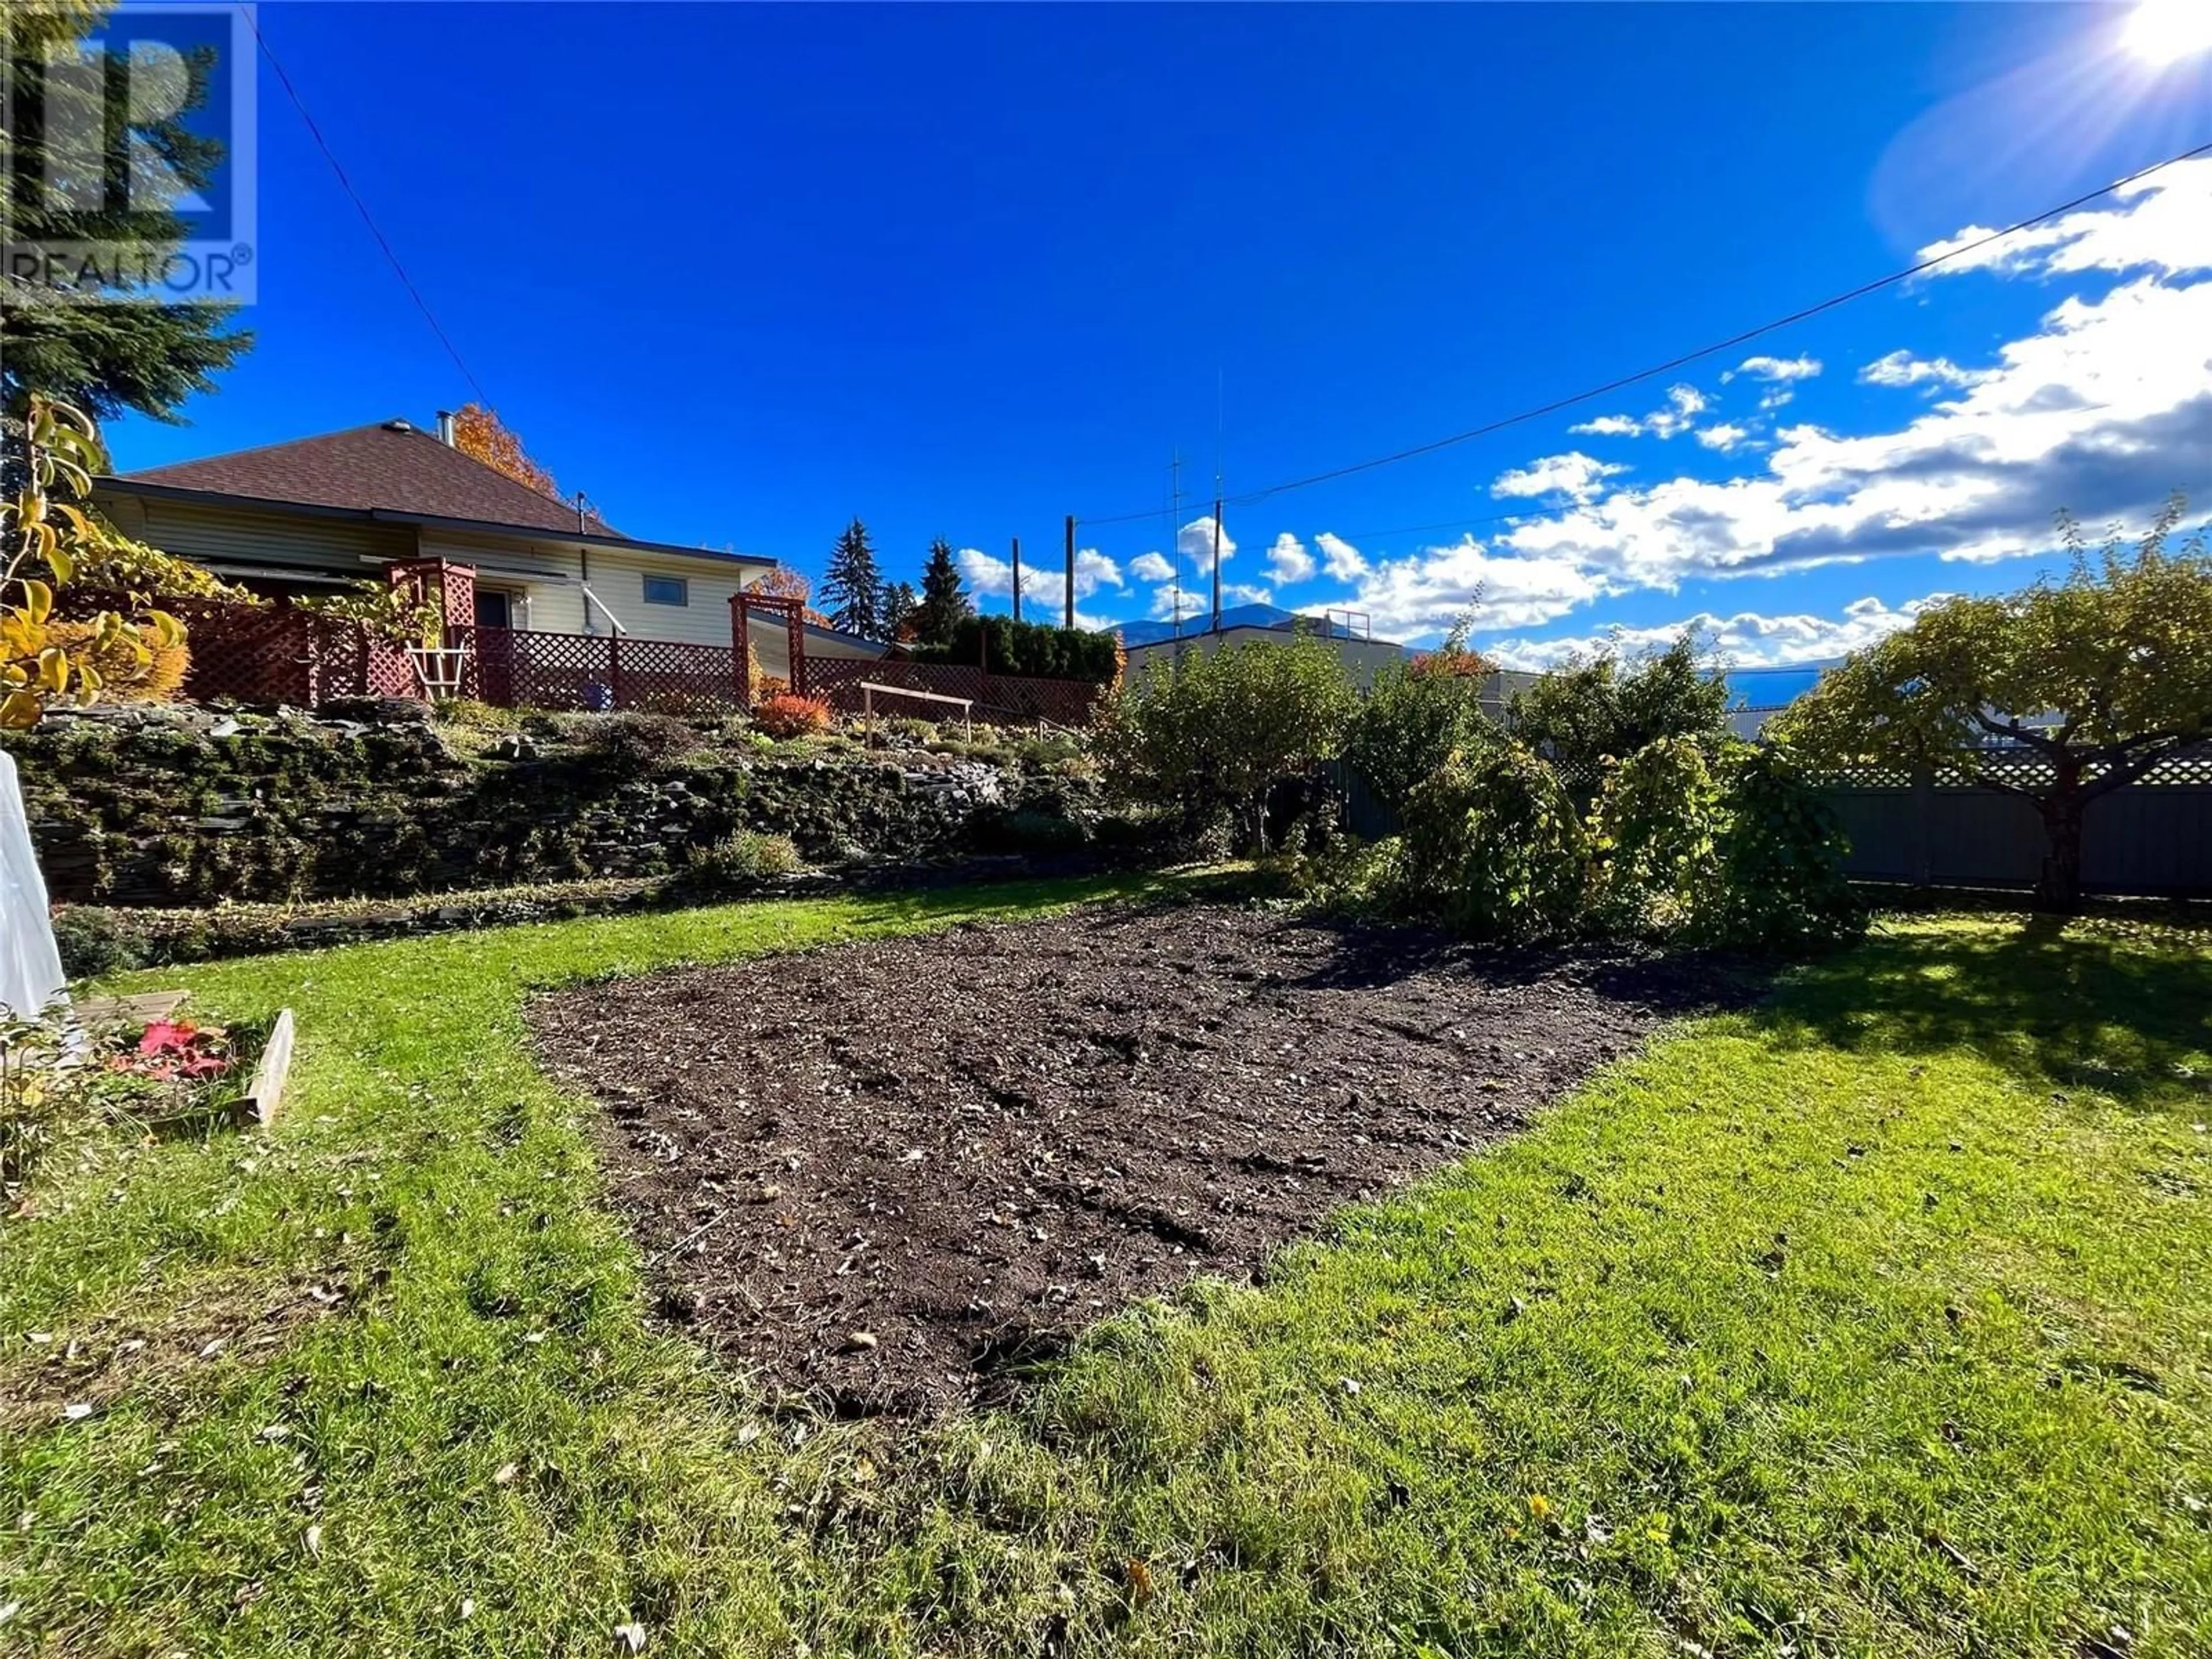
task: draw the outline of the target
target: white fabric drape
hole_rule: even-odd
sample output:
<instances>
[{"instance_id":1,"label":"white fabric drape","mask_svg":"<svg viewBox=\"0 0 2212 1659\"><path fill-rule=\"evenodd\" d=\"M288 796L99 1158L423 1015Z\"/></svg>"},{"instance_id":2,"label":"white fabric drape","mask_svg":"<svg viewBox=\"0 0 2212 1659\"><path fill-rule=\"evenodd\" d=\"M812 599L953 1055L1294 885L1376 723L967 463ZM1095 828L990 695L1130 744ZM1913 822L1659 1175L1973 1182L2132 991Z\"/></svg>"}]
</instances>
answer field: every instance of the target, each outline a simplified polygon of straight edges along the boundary
<instances>
[{"instance_id":1,"label":"white fabric drape","mask_svg":"<svg viewBox=\"0 0 2212 1659\"><path fill-rule=\"evenodd\" d=\"M39 1014L65 997L66 982L50 921L46 890L36 859L13 757L0 750L0 1012L26 1017Z\"/></svg>"}]
</instances>

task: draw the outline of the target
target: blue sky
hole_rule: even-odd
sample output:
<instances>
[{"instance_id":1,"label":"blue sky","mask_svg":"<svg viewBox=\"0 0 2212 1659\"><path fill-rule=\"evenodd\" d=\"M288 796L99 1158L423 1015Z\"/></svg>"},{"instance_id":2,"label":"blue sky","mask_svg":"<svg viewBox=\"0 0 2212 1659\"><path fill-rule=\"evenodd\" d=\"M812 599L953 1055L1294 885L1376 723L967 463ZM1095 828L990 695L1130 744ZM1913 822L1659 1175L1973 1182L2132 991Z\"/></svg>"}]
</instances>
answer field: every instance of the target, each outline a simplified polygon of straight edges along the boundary
<instances>
[{"instance_id":1,"label":"blue sky","mask_svg":"<svg viewBox=\"0 0 2212 1659\"><path fill-rule=\"evenodd\" d=\"M1182 526L1182 580L1202 588L1216 454L1231 496L1477 425L1717 339L2212 137L2212 52L2157 68L2126 49L2119 7L1935 5L1035 9L264 3L260 27L478 382L542 462L630 534L765 553L817 574L842 525L864 517L891 576L915 576L932 537L945 536L998 609L1010 537L1039 568L1031 603L1057 607L1062 514L1083 519L1079 610L1093 621L1159 615ZM1877 635L1930 593L2013 587L2049 568L2052 510L2138 522L2174 487L2212 507L2212 159L2057 228L1651 384L1422 459L1228 512L1230 598L1363 609L1379 635L1427 640L1472 605L1479 641L1532 665L1619 628L1632 642L1701 618L1739 663L1810 659ZM457 404L475 394L392 274L265 66L260 88L258 346L174 428L131 420L109 434L126 470ZM1169 458L1180 448L1186 501L1169 518Z\"/></svg>"}]
</instances>

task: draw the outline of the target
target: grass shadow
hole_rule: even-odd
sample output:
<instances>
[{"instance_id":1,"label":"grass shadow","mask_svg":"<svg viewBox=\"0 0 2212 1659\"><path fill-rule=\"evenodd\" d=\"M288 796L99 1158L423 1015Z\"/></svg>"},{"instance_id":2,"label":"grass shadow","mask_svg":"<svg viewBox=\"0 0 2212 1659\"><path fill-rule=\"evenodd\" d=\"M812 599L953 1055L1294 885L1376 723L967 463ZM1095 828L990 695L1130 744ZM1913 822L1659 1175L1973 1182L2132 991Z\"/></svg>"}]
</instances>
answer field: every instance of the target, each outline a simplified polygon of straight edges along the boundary
<instances>
[{"instance_id":1,"label":"grass shadow","mask_svg":"<svg viewBox=\"0 0 2212 1659\"><path fill-rule=\"evenodd\" d=\"M1882 1051L1921 1054L1968 1049L2020 1075L2099 1091L2130 1103L2194 1082L2204 1087L2212 1050L2212 933L2132 922L2030 917L2017 923L1906 927L1878 934L1852 951L1809 967L1758 1015L1761 1027L1787 1044L1824 1044L1852 1053Z\"/></svg>"}]
</instances>

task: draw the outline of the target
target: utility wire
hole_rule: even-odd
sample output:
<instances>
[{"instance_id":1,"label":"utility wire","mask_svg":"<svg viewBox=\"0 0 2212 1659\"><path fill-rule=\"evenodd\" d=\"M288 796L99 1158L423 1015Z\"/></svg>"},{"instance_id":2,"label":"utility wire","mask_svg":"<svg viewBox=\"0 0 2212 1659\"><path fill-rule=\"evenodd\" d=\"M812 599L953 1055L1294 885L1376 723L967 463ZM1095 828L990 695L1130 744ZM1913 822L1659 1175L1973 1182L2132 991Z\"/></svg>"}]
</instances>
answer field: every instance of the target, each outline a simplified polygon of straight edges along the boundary
<instances>
[{"instance_id":1,"label":"utility wire","mask_svg":"<svg viewBox=\"0 0 2212 1659\"><path fill-rule=\"evenodd\" d=\"M1897 270L1713 343L1589 388L1453 434L1396 452L1260 489L1228 499L1226 505L1249 506L1277 495L1429 454L1571 408L1674 371L1902 283L1963 256L2035 227L2179 164L2212 153L2210 140L2033 216ZM1085 526L1099 526L1151 517L1150 511L1079 519Z\"/></svg>"},{"instance_id":2,"label":"utility wire","mask_svg":"<svg viewBox=\"0 0 2212 1659\"><path fill-rule=\"evenodd\" d=\"M492 400L442 326L349 177L283 64L259 29L251 6L240 5L237 9L313 139L394 272L434 335L485 408L493 406Z\"/></svg>"}]
</instances>

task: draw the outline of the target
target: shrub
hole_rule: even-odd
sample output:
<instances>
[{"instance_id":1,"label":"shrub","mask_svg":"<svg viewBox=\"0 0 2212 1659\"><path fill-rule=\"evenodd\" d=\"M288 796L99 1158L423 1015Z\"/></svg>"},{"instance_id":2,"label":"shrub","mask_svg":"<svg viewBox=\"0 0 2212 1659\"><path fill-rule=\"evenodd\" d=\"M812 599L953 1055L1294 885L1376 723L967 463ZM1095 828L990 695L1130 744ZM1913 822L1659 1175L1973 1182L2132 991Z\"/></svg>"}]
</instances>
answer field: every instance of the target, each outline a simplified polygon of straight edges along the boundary
<instances>
[{"instance_id":1,"label":"shrub","mask_svg":"<svg viewBox=\"0 0 2212 1659\"><path fill-rule=\"evenodd\" d=\"M1115 635L1012 620L1010 617L969 614L954 624L947 645L915 647L911 653L915 660L987 666L990 672L1015 676L1066 679L1102 685L1113 684L1121 672L1121 655Z\"/></svg>"},{"instance_id":2,"label":"shrub","mask_svg":"<svg viewBox=\"0 0 2212 1659\"><path fill-rule=\"evenodd\" d=\"M787 739L825 732L831 724L831 713L826 702L783 692L766 698L757 705L752 714L756 728L773 738Z\"/></svg>"},{"instance_id":3,"label":"shrub","mask_svg":"<svg viewBox=\"0 0 2212 1659\"><path fill-rule=\"evenodd\" d=\"M1594 921L1600 929L1611 933L1663 934L1680 927L1710 902L1717 877L1716 835L1727 818L1720 790L1700 745L1684 738L1667 738L1644 746L1622 763L1607 765L1589 824L1593 852L1596 859Z\"/></svg>"},{"instance_id":4,"label":"shrub","mask_svg":"<svg viewBox=\"0 0 2212 1659\"><path fill-rule=\"evenodd\" d=\"M1071 775L1079 775L1068 769L1068 763L1078 763L1087 768L1091 757L1090 744L1082 736L1072 734L1060 734L1049 736L1024 737L1015 740L1014 747L1025 770L1067 773Z\"/></svg>"},{"instance_id":5,"label":"shrub","mask_svg":"<svg viewBox=\"0 0 2212 1659\"><path fill-rule=\"evenodd\" d=\"M1495 729L1480 711L1482 659L1449 647L1423 658L1388 664L1377 676L1347 735L1345 756L1382 801L1394 806L1403 802L1414 787L1443 765L1455 750L1469 750L1494 736Z\"/></svg>"},{"instance_id":6,"label":"shrub","mask_svg":"<svg viewBox=\"0 0 2212 1659\"><path fill-rule=\"evenodd\" d=\"M794 842L788 836L741 830L708 846L693 848L687 857L687 869L694 879L705 885L729 889L743 888L766 880L799 873L805 866Z\"/></svg>"},{"instance_id":7,"label":"shrub","mask_svg":"<svg viewBox=\"0 0 2212 1659\"><path fill-rule=\"evenodd\" d=\"M443 724L464 729L494 733L503 733L522 730L526 718L522 711L507 708L469 698L449 698L439 700L434 706L434 717Z\"/></svg>"},{"instance_id":8,"label":"shrub","mask_svg":"<svg viewBox=\"0 0 2212 1659\"><path fill-rule=\"evenodd\" d=\"M1308 909L1323 915L1358 918L1390 908L1405 886L1402 871L1403 842L1395 836L1370 844L1349 835L1303 837L1296 848L1287 845L1277 868L1291 896Z\"/></svg>"},{"instance_id":9,"label":"shrub","mask_svg":"<svg viewBox=\"0 0 2212 1659\"><path fill-rule=\"evenodd\" d=\"M1714 878L1691 921L1690 933L1701 942L1739 948L1791 951L1843 941L1863 931L1867 915L1841 871L1848 844L1833 814L1785 750L1744 746L1733 758L1727 783L1728 812L1716 839Z\"/></svg>"},{"instance_id":10,"label":"shrub","mask_svg":"<svg viewBox=\"0 0 2212 1659\"><path fill-rule=\"evenodd\" d=\"M643 712L670 716L690 721L715 721L727 711L728 698L706 691L665 690L649 692L639 700L639 707Z\"/></svg>"},{"instance_id":11,"label":"shrub","mask_svg":"<svg viewBox=\"0 0 2212 1659\"><path fill-rule=\"evenodd\" d=\"M1296 636L1287 642L1259 641L1193 650L1173 662L1157 658L1141 676L1109 701L1097 744L1108 781L1121 794L1135 802L1181 811L1194 823L1228 810L1243 817L1251 845L1265 852L1265 806L1273 784L1339 752L1357 700L1339 655L1316 639Z\"/></svg>"},{"instance_id":12,"label":"shrub","mask_svg":"<svg viewBox=\"0 0 2212 1659\"><path fill-rule=\"evenodd\" d=\"M104 639L100 625L91 621L56 621L46 625L46 643L66 650L72 660L93 667L101 678L100 693L106 700L134 702L155 702L173 700L182 688L190 664L189 647L185 637L135 642L111 635Z\"/></svg>"},{"instance_id":13,"label":"shrub","mask_svg":"<svg viewBox=\"0 0 2212 1659\"><path fill-rule=\"evenodd\" d=\"M1050 853L1078 850L1088 844L1091 837L1090 829L1083 822L1063 812L1042 807L1024 806L1006 812L990 823L978 827L977 841L988 850L1026 853Z\"/></svg>"},{"instance_id":14,"label":"shrub","mask_svg":"<svg viewBox=\"0 0 2212 1659\"><path fill-rule=\"evenodd\" d=\"M1591 865L1585 829L1557 774L1517 742L1502 741L1453 755L1436 774L1415 787L1407 800L1399 901L1409 913L1480 938L1525 940L1568 934L1580 924L1590 890Z\"/></svg>"},{"instance_id":15,"label":"shrub","mask_svg":"<svg viewBox=\"0 0 2212 1659\"><path fill-rule=\"evenodd\" d=\"M72 905L61 908L52 915L52 927L64 968L71 979L94 976L148 965L149 957L140 941L125 932L109 913Z\"/></svg>"},{"instance_id":16,"label":"shrub","mask_svg":"<svg viewBox=\"0 0 2212 1659\"><path fill-rule=\"evenodd\" d=\"M612 768L646 773L656 771L701 746L700 734L687 723L672 716L644 713L627 712L584 717L586 723L576 728L589 751Z\"/></svg>"},{"instance_id":17,"label":"shrub","mask_svg":"<svg viewBox=\"0 0 2212 1659\"><path fill-rule=\"evenodd\" d=\"M1621 760L1663 737L1692 737L1717 743L1727 736L1728 687L1686 633L1665 649L1624 660L1614 654L1573 659L1544 674L1511 699L1507 724L1516 738L1574 775L1589 776L1607 756Z\"/></svg>"}]
</instances>

